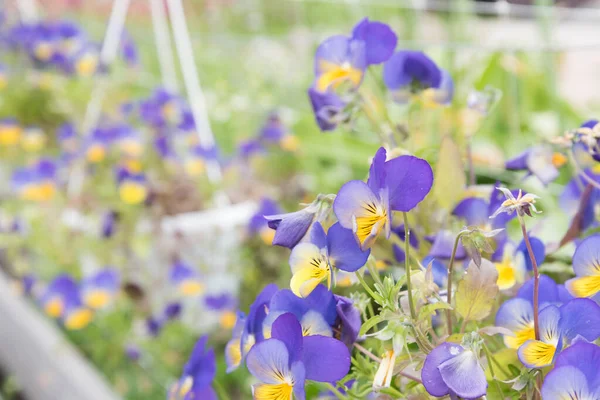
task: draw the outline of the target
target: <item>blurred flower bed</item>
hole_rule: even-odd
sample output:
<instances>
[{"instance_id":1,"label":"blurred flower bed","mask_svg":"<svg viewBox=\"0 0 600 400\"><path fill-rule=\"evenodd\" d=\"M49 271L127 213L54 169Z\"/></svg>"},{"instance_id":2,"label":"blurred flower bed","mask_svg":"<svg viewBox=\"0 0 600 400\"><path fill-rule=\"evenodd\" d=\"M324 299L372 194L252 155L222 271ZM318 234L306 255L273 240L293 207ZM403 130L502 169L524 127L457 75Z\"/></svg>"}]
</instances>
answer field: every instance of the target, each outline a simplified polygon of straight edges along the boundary
<instances>
[{"instance_id":1,"label":"blurred flower bed","mask_svg":"<svg viewBox=\"0 0 600 400\"><path fill-rule=\"evenodd\" d=\"M84 14L23 25L7 14L1 26L0 91L0 178L4 181L0 214L2 269L26 297L57 323L124 398L203 398L252 398L251 385L265 379L256 366L269 361L256 356L286 330L284 344L300 331L306 351L317 342L310 336L330 336L319 346L335 360L354 350L351 373L332 363L330 374L304 360L306 379L322 382L293 387L296 398L348 398L457 395L463 398L479 398L479 387L462 389L452 383L423 386L410 377L430 370L429 354L477 354L474 376L486 366L488 398L504 398L498 393L520 394L540 388L535 371L550 364L517 357L517 350L531 335L529 322L514 327L515 300L526 298L533 318L532 252L541 269L540 303L573 304L562 282L588 272L574 264L572 241L596 232L595 193L580 174L596 179L593 157L597 126L555 95L548 55L490 53L467 59L453 49L410 49L415 15L406 10L391 18L384 8L371 7L369 15L390 24L375 44L368 39L377 29L355 15L351 7L326 4L306 8L267 3L254 11L222 7L190 8L189 22L216 146L202 146L186 96L161 87L148 15L133 18L121 40L118 60L108 67L100 62L103 20ZM86 109L98 81L107 88L101 119L90 130L82 131ZM165 220L194 212L204 212L202 221L217 219L225 223L165 231ZM353 204L364 200L359 195L376 197L377 222L358 220ZM393 198L393 184L375 177L382 167L389 176L407 174L403 199ZM228 208L250 200L256 204L249 218L238 221L228 215ZM464 20L441 16L454 38L466 35ZM343 192L345 186L368 176L371 194ZM544 214L527 221L533 250L520 235L523 216L534 215L538 207ZM471 258L480 272L475 283L459 274ZM255 388L255 399L290 398L293 392L267 393ZM9 399L19 393L18 384L8 379L0 389ZM207 178L207 168L217 163L223 171L221 183ZM364 42L363 59L357 56L349 40ZM575 327L553 349L575 340ZM499 209L519 218L488 218ZM455 304L451 302L451 280L457 281ZM456 302L482 305L468 312ZM389 206L377 196L390 189ZM414 290L406 284L411 262ZM457 326L444 314L451 306ZM502 372L493 375L494 355ZM469 297L468 285L483 298ZM410 157L424 164L402 164ZM564 130L582 128L560 137ZM556 298L541 300L550 291ZM593 333L577 332L589 340ZM495 190L495 185L517 190Z\"/></svg>"}]
</instances>

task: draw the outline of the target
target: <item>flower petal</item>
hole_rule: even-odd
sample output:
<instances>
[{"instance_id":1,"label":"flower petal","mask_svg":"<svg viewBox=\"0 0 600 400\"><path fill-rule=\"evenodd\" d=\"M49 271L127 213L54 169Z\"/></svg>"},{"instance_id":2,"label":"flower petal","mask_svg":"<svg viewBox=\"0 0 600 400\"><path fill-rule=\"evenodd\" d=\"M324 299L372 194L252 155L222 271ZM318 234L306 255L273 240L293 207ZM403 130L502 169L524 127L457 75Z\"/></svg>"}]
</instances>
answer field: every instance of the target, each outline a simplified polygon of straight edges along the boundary
<instances>
[{"instance_id":1,"label":"flower petal","mask_svg":"<svg viewBox=\"0 0 600 400\"><path fill-rule=\"evenodd\" d=\"M560 307L560 331L567 339L572 340L578 335L582 336L591 343L600 337L600 307L594 300L578 298L580 299L574 299L565 304Z\"/></svg>"},{"instance_id":2,"label":"flower petal","mask_svg":"<svg viewBox=\"0 0 600 400\"><path fill-rule=\"evenodd\" d=\"M489 213L488 211L489 205L487 201L483 199L475 197L471 197L463 200L454 208L452 214L460 218L465 219L467 225L479 226L487 224L489 220Z\"/></svg>"},{"instance_id":3,"label":"flower petal","mask_svg":"<svg viewBox=\"0 0 600 400\"><path fill-rule=\"evenodd\" d=\"M262 382L273 385L284 384L283 378L289 375L290 370L288 349L283 341L276 339L269 339L253 346L247 356L246 363L248 369L253 376Z\"/></svg>"},{"instance_id":4,"label":"flower petal","mask_svg":"<svg viewBox=\"0 0 600 400\"><path fill-rule=\"evenodd\" d=\"M534 338L533 325L533 308L532 303L524 299L518 298L507 300L503 303L496 314L495 325L503 327L508 329L515 333L515 337L507 336L504 337L505 344L510 348L518 348L526 341Z\"/></svg>"},{"instance_id":5,"label":"flower petal","mask_svg":"<svg viewBox=\"0 0 600 400\"><path fill-rule=\"evenodd\" d=\"M427 355L421 373L421 377L424 387L431 396L440 397L447 395L449 393L449 389L444 381L438 368L440 364L454 357L464 350L462 347L456 344L444 343L435 348L432 352Z\"/></svg>"},{"instance_id":6,"label":"flower petal","mask_svg":"<svg viewBox=\"0 0 600 400\"><path fill-rule=\"evenodd\" d=\"M440 364L438 368L442 378L450 390L459 396L468 399L474 399L485 395L487 391L487 383L485 374L477 359L477 356L470 350L466 350L456 356L449 359Z\"/></svg>"},{"instance_id":7,"label":"flower petal","mask_svg":"<svg viewBox=\"0 0 600 400\"><path fill-rule=\"evenodd\" d=\"M518 357L523 364L529 368L541 368L552 364L557 350L556 345L542 342L537 340L528 340L518 349Z\"/></svg>"},{"instance_id":8,"label":"flower petal","mask_svg":"<svg viewBox=\"0 0 600 400\"><path fill-rule=\"evenodd\" d=\"M542 399L548 400L580 399L582 400L593 399L589 391L588 384L585 375L575 367L569 366L565 366L559 368L555 367L545 378L541 389Z\"/></svg>"},{"instance_id":9,"label":"flower petal","mask_svg":"<svg viewBox=\"0 0 600 400\"><path fill-rule=\"evenodd\" d=\"M594 235L585 239L578 245L574 254L572 262L575 273L578 277L600 275L600 235Z\"/></svg>"},{"instance_id":10,"label":"flower petal","mask_svg":"<svg viewBox=\"0 0 600 400\"><path fill-rule=\"evenodd\" d=\"M306 379L322 382L335 382L343 378L348 372L350 368L350 354L345 344L338 340L332 338L321 336L306 336L304 340L303 362L305 366L306 374Z\"/></svg>"},{"instance_id":11,"label":"flower petal","mask_svg":"<svg viewBox=\"0 0 600 400\"><path fill-rule=\"evenodd\" d=\"M355 217L366 217L372 214L364 205L378 205L380 201L376 194L370 189L368 185L361 181L354 180L348 182L341 187L334 201L333 208L335 214L341 226L347 229L353 229L353 222Z\"/></svg>"},{"instance_id":12,"label":"flower petal","mask_svg":"<svg viewBox=\"0 0 600 400\"><path fill-rule=\"evenodd\" d=\"M271 336L273 339L277 339L283 342L287 346L290 362L292 363L300 359L302 352L302 346L303 342L301 325L296 316L290 313L285 313L276 319L272 326L271 332Z\"/></svg>"},{"instance_id":13,"label":"flower petal","mask_svg":"<svg viewBox=\"0 0 600 400\"><path fill-rule=\"evenodd\" d=\"M553 279L545 275L540 275L539 280L539 295L538 299L540 306L559 302L558 291L558 286ZM517 298L522 298L527 300L533 305L534 279L532 278L525 282L517 292Z\"/></svg>"},{"instance_id":14,"label":"flower petal","mask_svg":"<svg viewBox=\"0 0 600 400\"><path fill-rule=\"evenodd\" d=\"M314 310L310 310L303 316L301 321L302 331L302 336L307 336L318 335L330 337L332 336L332 329L330 325L326 322L322 314Z\"/></svg>"},{"instance_id":15,"label":"flower petal","mask_svg":"<svg viewBox=\"0 0 600 400\"><path fill-rule=\"evenodd\" d=\"M566 366L571 366L576 368L584 374L590 388L596 388L600 387L600 374L598 374L598 365L600 365L600 347L597 345L583 341L578 341L564 350L557 358L555 364L555 369L556 369Z\"/></svg>"},{"instance_id":16,"label":"flower petal","mask_svg":"<svg viewBox=\"0 0 600 400\"><path fill-rule=\"evenodd\" d=\"M353 30L353 39L361 40L365 42L366 58L367 65L378 64L386 61L393 53L397 44L397 36L387 24L375 21L372 22L365 18L356 25Z\"/></svg>"},{"instance_id":17,"label":"flower petal","mask_svg":"<svg viewBox=\"0 0 600 400\"><path fill-rule=\"evenodd\" d=\"M385 167L386 157L386 149L382 147L378 149L378 150L372 160L368 179L367 184L371 189L374 193L378 193L380 189L384 187L385 183L386 175Z\"/></svg>"},{"instance_id":18,"label":"flower petal","mask_svg":"<svg viewBox=\"0 0 600 400\"><path fill-rule=\"evenodd\" d=\"M386 179L386 184L389 189L389 194L390 208L393 210L406 212L415 207L418 203L424 199L431 189L433 182L433 172L431 167L427 161L413 156L400 156L385 163Z\"/></svg>"},{"instance_id":19,"label":"flower petal","mask_svg":"<svg viewBox=\"0 0 600 400\"><path fill-rule=\"evenodd\" d=\"M353 272L364 266L370 254L370 250L363 251L357 243L351 230L344 228L337 222L328 230L328 251L330 259L336 268L349 272Z\"/></svg>"}]
</instances>

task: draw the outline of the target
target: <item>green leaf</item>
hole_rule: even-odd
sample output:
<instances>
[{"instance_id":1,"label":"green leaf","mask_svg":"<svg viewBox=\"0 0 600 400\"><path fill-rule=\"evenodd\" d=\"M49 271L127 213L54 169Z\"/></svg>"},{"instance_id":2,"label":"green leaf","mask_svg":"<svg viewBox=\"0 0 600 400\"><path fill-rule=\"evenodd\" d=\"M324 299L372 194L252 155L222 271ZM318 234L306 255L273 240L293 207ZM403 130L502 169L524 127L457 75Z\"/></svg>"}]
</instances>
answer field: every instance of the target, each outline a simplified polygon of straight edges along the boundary
<instances>
[{"instance_id":1,"label":"green leaf","mask_svg":"<svg viewBox=\"0 0 600 400\"><path fill-rule=\"evenodd\" d=\"M444 302L436 302L438 303L429 304L422 307L419 311L418 320L422 320L432 315L436 310L447 309L452 309L452 308L448 303Z\"/></svg>"},{"instance_id":2,"label":"green leaf","mask_svg":"<svg viewBox=\"0 0 600 400\"><path fill-rule=\"evenodd\" d=\"M497 283L498 273L493 263L487 260L483 259L479 268L472 262L470 263L466 273L458 284L455 298L456 304L455 309L465 320L476 321L481 320L489 315L494 304L494 300L499 290Z\"/></svg>"},{"instance_id":3,"label":"green leaf","mask_svg":"<svg viewBox=\"0 0 600 400\"><path fill-rule=\"evenodd\" d=\"M360 330L359 336L362 336L366 334L371 328L385 320L385 317L382 315L378 315L371 318L363 324Z\"/></svg>"},{"instance_id":4,"label":"green leaf","mask_svg":"<svg viewBox=\"0 0 600 400\"><path fill-rule=\"evenodd\" d=\"M441 207L449 210L462 198L464 189L466 185L466 178L460 150L451 137L446 136L442 139L439 157L435 169L435 181L433 189L433 196Z\"/></svg>"}]
</instances>

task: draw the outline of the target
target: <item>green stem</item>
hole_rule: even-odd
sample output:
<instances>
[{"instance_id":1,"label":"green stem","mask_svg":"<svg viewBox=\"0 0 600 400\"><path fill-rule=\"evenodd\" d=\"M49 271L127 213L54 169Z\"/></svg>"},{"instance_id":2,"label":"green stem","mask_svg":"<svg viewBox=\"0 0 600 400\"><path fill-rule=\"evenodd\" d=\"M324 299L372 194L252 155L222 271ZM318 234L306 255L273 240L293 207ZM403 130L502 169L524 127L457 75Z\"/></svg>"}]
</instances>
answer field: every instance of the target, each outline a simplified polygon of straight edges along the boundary
<instances>
[{"instance_id":1,"label":"green stem","mask_svg":"<svg viewBox=\"0 0 600 400\"><path fill-rule=\"evenodd\" d=\"M370 258L367 262L367 268L374 281L380 285L381 286L383 286L383 283L381 279L380 274L376 267L374 258Z\"/></svg>"},{"instance_id":2,"label":"green stem","mask_svg":"<svg viewBox=\"0 0 600 400\"><path fill-rule=\"evenodd\" d=\"M408 225L408 214L403 211L405 239L404 237L405 251L405 266L407 282L408 298L411 317L414 320L416 320L416 314L414 302L412 294L411 273L409 258L410 250L410 231Z\"/></svg>"},{"instance_id":3,"label":"green stem","mask_svg":"<svg viewBox=\"0 0 600 400\"><path fill-rule=\"evenodd\" d=\"M463 233L461 231L457 236L454 242L453 248L448 268L447 287L447 301L450 306L452 303L452 281L453 269L454 263L459 241ZM448 336L452 335L452 314L449 308L446 312L448 332Z\"/></svg>"},{"instance_id":4,"label":"green stem","mask_svg":"<svg viewBox=\"0 0 600 400\"><path fill-rule=\"evenodd\" d=\"M337 399L342 400L346 400L347 398L346 396L342 395L339 391L333 384L325 382L324 385L326 387L335 395Z\"/></svg>"},{"instance_id":5,"label":"green stem","mask_svg":"<svg viewBox=\"0 0 600 400\"><path fill-rule=\"evenodd\" d=\"M492 359L493 361L493 357L487 346L486 347L485 342L483 347L487 358L488 364L492 378L492 379L495 383L497 389L499 393L503 399L505 398L504 393L496 377L494 369Z\"/></svg>"},{"instance_id":6,"label":"green stem","mask_svg":"<svg viewBox=\"0 0 600 400\"><path fill-rule=\"evenodd\" d=\"M365 290L368 292L371 297L371 298L375 299L377 297L375 293L373 291L368 285L364 279L364 278L360 273L358 270L355 274L356 274L357 278Z\"/></svg>"}]
</instances>

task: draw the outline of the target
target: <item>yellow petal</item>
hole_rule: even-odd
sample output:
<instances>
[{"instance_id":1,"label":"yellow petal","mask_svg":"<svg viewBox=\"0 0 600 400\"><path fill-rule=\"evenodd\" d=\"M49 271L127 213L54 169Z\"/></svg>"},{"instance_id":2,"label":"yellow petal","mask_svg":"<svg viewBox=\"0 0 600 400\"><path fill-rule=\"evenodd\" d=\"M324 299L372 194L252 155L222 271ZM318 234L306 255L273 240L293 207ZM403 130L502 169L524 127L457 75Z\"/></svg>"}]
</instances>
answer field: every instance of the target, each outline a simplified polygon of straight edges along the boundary
<instances>
[{"instance_id":1,"label":"yellow petal","mask_svg":"<svg viewBox=\"0 0 600 400\"><path fill-rule=\"evenodd\" d=\"M500 290L506 290L511 288L515 285L516 281L515 271L512 262L508 262L496 263L495 265L498 272L497 284Z\"/></svg>"},{"instance_id":2,"label":"yellow petal","mask_svg":"<svg viewBox=\"0 0 600 400\"><path fill-rule=\"evenodd\" d=\"M147 190L145 186L137 182L125 181L119 187L119 194L122 201L127 204L138 204L145 200L147 195Z\"/></svg>"},{"instance_id":3,"label":"yellow petal","mask_svg":"<svg viewBox=\"0 0 600 400\"><path fill-rule=\"evenodd\" d=\"M511 336L505 335L504 340L506 346L513 349L517 349L523 344L527 341L535 339L535 334L533 325L531 327L515 332L515 336Z\"/></svg>"},{"instance_id":4,"label":"yellow petal","mask_svg":"<svg viewBox=\"0 0 600 400\"><path fill-rule=\"evenodd\" d=\"M93 309L100 309L105 307L109 302L111 298L111 294L103 290L91 290L85 294L84 299L85 304L89 307Z\"/></svg>"},{"instance_id":5,"label":"yellow petal","mask_svg":"<svg viewBox=\"0 0 600 400\"><path fill-rule=\"evenodd\" d=\"M329 267L321 268L318 266L309 266L300 270L293 274L290 284L290 288L295 295L299 297L306 297L315 289L318 284L327 278L330 274Z\"/></svg>"},{"instance_id":6,"label":"yellow petal","mask_svg":"<svg viewBox=\"0 0 600 400\"><path fill-rule=\"evenodd\" d=\"M234 327L237 319L236 313L232 311L227 311L223 312L219 319L220 324L223 329L230 330Z\"/></svg>"},{"instance_id":7,"label":"yellow petal","mask_svg":"<svg viewBox=\"0 0 600 400\"><path fill-rule=\"evenodd\" d=\"M543 367L551 364L553 360L556 349L554 345L534 340L532 340L525 343L519 351L522 360L531 367Z\"/></svg>"},{"instance_id":8,"label":"yellow petal","mask_svg":"<svg viewBox=\"0 0 600 400\"><path fill-rule=\"evenodd\" d=\"M201 282L193 280L187 280L179 283L179 291L185 296L190 296L188 297L196 296L200 294L204 291L204 286Z\"/></svg>"},{"instance_id":9,"label":"yellow petal","mask_svg":"<svg viewBox=\"0 0 600 400\"><path fill-rule=\"evenodd\" d=\"M292 400L293 387L289 384L283 383L275 385L271 384L260 384L253 387L253 398L256 400Z\"/></svg>"},{"instance_id":10,"label":"yellow petal","mask_svg":"<svg viewBox=\"0 0 600 400\"><path fill-rule=\"evenodd\" d=\"M566 284L569 291L576 297L589 297L593 296L600 291L600 275L593 275L591 276L587 276L576 278L569 280Z\"/></svg>"},{"instance_id":11,"label":"yellow petal","mask_svg":"<svg viewBox=\"0 0 600 400\"><path fill-rule=\"evenodd\" d=\"M65 327L70 330L76 330L81 329L87 326L91 321L93 317L93 312L88 309L80 309L73 312L69 315L65 321Z\"/></svg>"},{"instance_id":12,"label":"yellow petal","mask_svg":"<svg viewBox=\"0 0 600 400\"><path fill-rule=\"evenodd\" d=\"M62 300L58 297L56 297L47 302L44 307L46 313L50 316L54 318L57 318L62 314L64 307Z\"/></svg>"}]
</instances>

